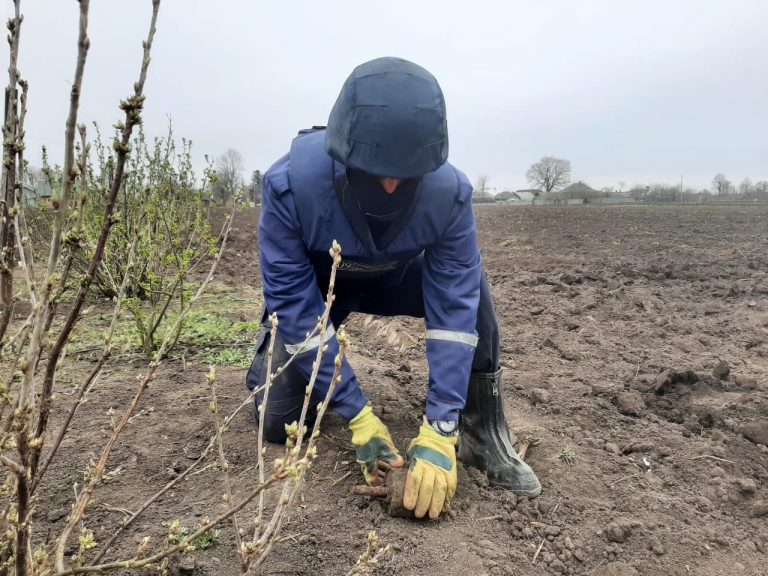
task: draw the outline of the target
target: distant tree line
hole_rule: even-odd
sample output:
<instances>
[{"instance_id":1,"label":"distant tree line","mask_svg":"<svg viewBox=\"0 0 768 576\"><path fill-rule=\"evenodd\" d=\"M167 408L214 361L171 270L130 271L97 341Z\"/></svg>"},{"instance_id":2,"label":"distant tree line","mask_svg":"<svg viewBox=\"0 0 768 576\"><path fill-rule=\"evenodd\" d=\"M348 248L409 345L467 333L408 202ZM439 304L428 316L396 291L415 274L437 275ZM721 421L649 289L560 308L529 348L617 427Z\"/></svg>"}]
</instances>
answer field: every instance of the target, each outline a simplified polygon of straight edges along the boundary
<instances>
[{"instance_id":1,"label":"distant tree line","mask_svg":"<svg viewBox=\"0 0 768 576\"><path fill-rule=\"evenodd\" d=\"M753 198L757 199L768 200L768 180L759 181L753 184L750 178L744 178L738 186L734 186L728 178L723 173L719 173L713 178L712 185L712 193L720 197L737 196L745 198Z\"/></svg>"},{"instance_id":2,"label":"distant tree line","mask_svg":"<svg viewBox=\"0 0 768 576\"><path fill-rule=\"evenodd\" d=\"M760 180L753 183L750 178L744 178L737 187L723 173L718 173L712 180L711 189L699 189L684 187L680 184L654 183L649 185L637 184L628 189L625 181L619 181L616 187L605 187L598 191L589 189L585 186L578 190L566 190L566 196L589 199L602 197L611 198L628 198L635 202L695 202L718 201L768 201L768 180ZM546 156L530 166L525 176L532 188L526 191L536 195L558 193L571 183L571 161L550 156ZM494 196L490 192L489 175L480 175L477 180L473 192L473 201L477 203L505 200L513 196L514 191L504 191Z\"/></svg>"},{"instance_id":3,"label":"distant tree line","mask_svg":"<svg viewBox=\"0 0 768 576\"><path fill-rule=\"evenodd\" d=\"M758 201L763 202L768 201L768 180L763 180L752 183L751 178L745 178L738 186L734 186L724 174L718 173L713 179L710 189L697 189L689 187L683 188L679 185L662 184L658 183L649 185L635 185L627 194L636 201L659 202L695 202L718 201Z\"/></svg>"}]
</instances>

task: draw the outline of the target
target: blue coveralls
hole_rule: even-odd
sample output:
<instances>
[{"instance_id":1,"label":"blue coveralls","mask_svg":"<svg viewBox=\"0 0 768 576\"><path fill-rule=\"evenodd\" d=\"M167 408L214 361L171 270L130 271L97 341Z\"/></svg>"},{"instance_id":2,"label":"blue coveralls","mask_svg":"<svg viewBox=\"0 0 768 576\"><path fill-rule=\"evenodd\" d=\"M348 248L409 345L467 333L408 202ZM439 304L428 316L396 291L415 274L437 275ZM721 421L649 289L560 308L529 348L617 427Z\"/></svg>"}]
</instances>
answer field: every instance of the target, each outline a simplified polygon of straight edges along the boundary
<instances>
[{"instance_id":1,"label":"blue coveralls","mask_svg":"<svg viewBox=\"0 0 768 576\"><path fill-rule=\"evenodd\" d=\"M384 247L374 242L363 217L343 208L346 168L324 152L322 131L297 136L290 153L276 162L265 174L259 230L260 262L266 311L277 313L279 321L276 363L298 350L302 352L271 388L265 423L265 436L276 443L285 440L284 424L297 420L317 349L322 342L328 345L314 390L313 407L327 392L338 347L332 328L303 345L306 335L313 329L324 306L331 265L328 251L334 239L341 243L343 260L336 279L336 297L331 314L332 326L339 326L351 311L387 316L402 315L425 318L429 380L426 410L427 419L456 421L465 403L470 372L492 372L499 368L498 326L477 245L470 183L461 172L448 163L423 177L405 225ZM345 361L340 382L329 407L350 421L368 402L350 365ZM256 356L246 381L250 389L265 382L268 335L266 328L257 342Z\"/></svg>"}]
</instances>

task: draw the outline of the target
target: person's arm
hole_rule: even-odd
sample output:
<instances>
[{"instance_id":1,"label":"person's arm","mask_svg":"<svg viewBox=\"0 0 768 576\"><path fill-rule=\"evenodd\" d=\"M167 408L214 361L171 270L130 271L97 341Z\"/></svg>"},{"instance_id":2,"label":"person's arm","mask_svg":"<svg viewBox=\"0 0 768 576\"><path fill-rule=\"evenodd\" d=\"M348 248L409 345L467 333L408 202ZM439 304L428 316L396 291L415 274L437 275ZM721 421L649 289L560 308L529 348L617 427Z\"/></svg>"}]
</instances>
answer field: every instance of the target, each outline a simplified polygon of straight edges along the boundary
<instances>
[{"instance_id":1,"label":"person's arm","mask_svg":"<svg viewBox=\"0 0 768 576\"><path fill-rule=\"evenodd\" d=\"M445 424L458 423L459 413L464 406L477 337L475 329L480 290L481 264L476 238L475 222L471 204L471 185L458 171L460 194L446 229L437 243L425 250L425 259L422 273L429 372L429 387L426 406L426 420L406 452L409 464L406 480L403 505L417 517L437 518L440 513L448 511L457 486L456 447L458 437L455 429L451 432Z\"/></svg>"},{"instance_id":2,"label":"person's arm","mask_svg":"<svg viewBox=\"0 0 768 576\"><path fill-rule=\"evenodd\" d=\"M262 194L262 210L258 232L263 290L268 312L277 314L280 333L289 353L301 352L293 362L309 381L318 346L325 343L329 349L324 353L315 388L323 397L327 391L334 371L334 359L338 351L338 343L334 336L334 327L329 323L325 334L317 334L305 344L306 336L314 330L318 319L325 307L324 297L318 288L314 269L309 260L302 237L293 195L289 188L287 173L289 160L287 156L277 162L265 175ZM354 372L345 359L342 371L342 378L334 394L330 407L347 420L354 418L366 404L367 399L357 382Z\"/></svg>"},{"instance_id":3,"label":"person's arm","mask_svg":"<svg viewBox=\"0 0 768 576\"><path fill-rule=\"evenodd\" d=\"M482 266L476 238L476 225L471 203L471 186L463 175L457 172L461 191L448 225L439 242L425 251L425 263L423 271L423 284L428 361L429 365L429 388L426 406L426 415L429 421L458 421L459 411L464 407L473 358L477 342L476 323L479 300Z\"/></svg>"}]
</instances>

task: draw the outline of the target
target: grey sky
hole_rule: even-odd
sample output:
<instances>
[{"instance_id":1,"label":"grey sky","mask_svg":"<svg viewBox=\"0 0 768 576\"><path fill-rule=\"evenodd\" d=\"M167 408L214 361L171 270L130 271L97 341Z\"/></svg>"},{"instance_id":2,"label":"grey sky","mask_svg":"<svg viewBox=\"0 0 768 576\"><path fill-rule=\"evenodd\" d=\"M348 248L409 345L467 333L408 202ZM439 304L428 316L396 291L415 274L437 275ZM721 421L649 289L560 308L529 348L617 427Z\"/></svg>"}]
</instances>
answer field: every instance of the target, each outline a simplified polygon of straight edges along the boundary
<instances>
[{"instance_id":1,"label":"grey sky","mask_svg":"<svg viewBox=\"0 0 768 576\"><path fill-rule=\"evenodd\" d=\"M231 146L243 153L247 177L256 167L263 170L286 151L297 129L325 122L342 82L355 65L377 56L392 55L410 59L429 69L440 82L446 95L451 143L450 160L473 180L483 172L497 189L526 187L525 170L545 154L570 159L573 178L598 187L627 183L678 182L683 174L686 186L709 187L714 173L723 172L733 181L768 179L768 4L767 0L675 1L459 1L265 0L163 0L148 83L145 125L149 134L160 134L171 114L177 136L192 138L199 166L205 153L215 156ZM30 110L27 124L28 156L34 164L44 143L55 161L62 157L64 127L76 50L78 4L73 0L24 0L20 70L30 83ZM140 64L141 40L146 35L151 9L149 0L91 0L91 49L87 63L80 120L110 126L119 118L117 102L129 94ZM3 0L3 16L7 19L13 3ZM1 61L8 62L5 41Z\"/></svg>"}]
</instances>

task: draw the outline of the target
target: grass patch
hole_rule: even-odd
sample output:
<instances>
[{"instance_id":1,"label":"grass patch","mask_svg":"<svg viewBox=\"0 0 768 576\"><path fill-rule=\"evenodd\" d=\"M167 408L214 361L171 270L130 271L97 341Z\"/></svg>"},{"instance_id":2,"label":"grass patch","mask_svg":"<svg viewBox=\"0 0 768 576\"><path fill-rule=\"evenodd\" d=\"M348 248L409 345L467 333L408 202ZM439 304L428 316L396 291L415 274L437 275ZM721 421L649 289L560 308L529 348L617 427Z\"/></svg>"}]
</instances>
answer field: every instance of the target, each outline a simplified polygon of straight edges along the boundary
<instances>
[{"instance_id":1,"label":"grass patch","mask_svg":"<svg viewBox=\"0 0 768 576\"><path fill-rule=\"evenodd\" d=\"M240 347L225 348L220 350L209 350L203 353L199 358L199 362L209 365L226 366L230 366L242 368L249 368L255 356L251 345L246 347L241 345Z\"/></svg>"},{"instance_id":2,"label":"grass patch","mask_svg":"<svg viewBox=\"0 0 768 576\"><path fill-rule=\"evenodd\" d=\"M217 529L213 529L200 536L189 541L188 544L192 546L196 550L207 550L219 544L221 540L221 530ZM180 526L176 531L169 535L168 540L171 545L178 544L186 540L187 537L202 528L200 524L190 527Z\"/></svg>"},{"instance_id":3,"label":"grass patch","mask_svg":"<svg viewBox=\"0 0 768 576\"><path fill-rule=\"evenodd\" d=\"M233 321L222 312L216 313L208 311L192 309L186 316L182 329L179 344L190 346L204 346L214 344L230 343L235 344L253 340L261 326L259 321ZM161 332L163 326L170 328L178 318L178 314L171 314L161 325Z\"/></svg>"},{"instance_id":4,"label":"grass patch","mask_svg":"<svg viewBox=\"0 0 768 576\"><path fill-rule=\"evenodd\" d=\"M250 346L255 340L261 327L259 315L262 303L261 295L255 290L245 287L234 288L225 284L212 283L186 316L176 348L169 356L172 357L190 349L204 349L194 355L201 363L242 367L249 367L252 354ZM74 331L70 345L71 353L91 352L102 348L112 317L112 302L106 299L99 299L90 307ZM141 353L140 341L134 318L130 312L124 310L118 321L112 342L116 353ZM170 328L178 318L178 311L172 311L161 324L158 334L163 335L166 329ZM190 284L185 292L189 298L198 288Z\"/></svg>"},{"instance_id":5,"label":"grass patch","mask_svg":"<svg viewBox=\"0 0 768 576\"><path fill-rule=\"evenodd\" d=\"M577 458L577 454L575 450L571 448L567 447L562 449L557 458L562 462L570 466L575 462Z\"/></svg>"}]
</instances>

